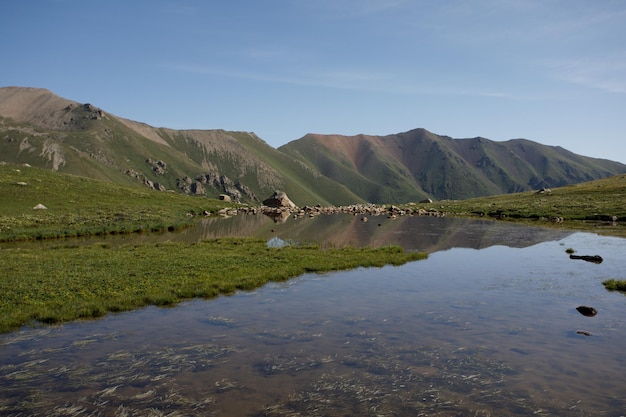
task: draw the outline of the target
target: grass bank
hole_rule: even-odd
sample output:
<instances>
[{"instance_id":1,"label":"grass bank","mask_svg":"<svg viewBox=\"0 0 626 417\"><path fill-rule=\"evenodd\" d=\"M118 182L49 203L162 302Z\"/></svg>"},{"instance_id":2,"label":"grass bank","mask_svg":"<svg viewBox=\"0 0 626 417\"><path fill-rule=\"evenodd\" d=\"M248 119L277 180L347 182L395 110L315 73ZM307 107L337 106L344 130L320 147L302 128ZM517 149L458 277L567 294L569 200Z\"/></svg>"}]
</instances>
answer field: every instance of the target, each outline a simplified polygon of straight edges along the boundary
<instances>
[{"instance_id":1,"label":"grass bank","mask_svg":"<svg viewBox=\"0 0 626 417\"><path fill-rule=\"evenodd\" d=\"M507 220L541 222L546 225L626 237L626 174L607 178L553 189L546 192L533 191L461 200L447 200L424 204L424 208L433 208L453 216L487 216Z\"/></svg>"},{"instance_id":2,"label":"grass bank","mask_svg":"<svg viewBox=\"0 0 626 417\"><path fill-rule=\"evenodd\" d=\"M603 281L603 284L606 289L610 291L617 291L621 292L626 293L626 280L622 280L608 279L610 280Z\"/></svg>"},{"instance_id":3,"label":"grass bank","mask_svg":"<svg viewBox=\"0 0 626 417\"><path fill-rule=\"evenodd\" d=\"M316 246L268 248L265 241L244 239L219 239L194 244L174 243L134 246L109 247L105 245L48 247L48 249L19 249L7 248L0 250L0 262L2 273L0 281L0 332L7 332L29 323L54 323L101 316L109 312L125 311L148 305L169 306L193 297L212 297L223 294L230 294L238 290L251 290L271 281L282 281L309 272L321 272L366 267L381 267L388 264L397 265L424 258L425 254L405 252L399 247L386 247L374 249L362 249L348 248L323 250Z\"/></svg>"},{"instance_id":4,"label":"grass bank","mask_svg":"<svg viewBox=\"0 0 626 417\"><path fill-rule=\"evenodd\" d=\"M206 212L213 213L229 205L219 200L187 196L176 193L161 192L144 187L123 186L42 169L7 164L0 167L0 241L8 241L125 233L144 232L182 228L192 224L194 216ZM34 210L41 203L46 209Z\"/></svg>"}]
</instances>

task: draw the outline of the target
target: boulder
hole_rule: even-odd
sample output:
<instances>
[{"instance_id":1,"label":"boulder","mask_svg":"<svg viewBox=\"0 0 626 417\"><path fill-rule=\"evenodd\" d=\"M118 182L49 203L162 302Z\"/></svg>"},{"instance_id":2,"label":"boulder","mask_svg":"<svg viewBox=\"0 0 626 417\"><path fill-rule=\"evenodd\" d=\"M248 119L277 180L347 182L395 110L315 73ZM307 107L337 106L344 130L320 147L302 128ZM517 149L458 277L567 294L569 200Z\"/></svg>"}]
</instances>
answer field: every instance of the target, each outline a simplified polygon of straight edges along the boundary
<instances>
[{"instance_id":1,"label":"boulder","mask_svg":"<svg viewBox=\"0 0 626 417\"><path fill-rule=\"evenodd\" d=\"M33 210L47 210L47 207L40 203L40 204L37 205L33 207Z\"/></svg>"},{"instance_id":2,"label":"boulder","mask_svg":"<svg viewBox=\"0 0 626 417\"><path fill-rule=\"evenodd\" d=\"M281 208L296 208L296 205L290 200L285 192L281 191L275 191L272 196L263 201L263 205L270 207Z\"/></svg>"}]
</instances>

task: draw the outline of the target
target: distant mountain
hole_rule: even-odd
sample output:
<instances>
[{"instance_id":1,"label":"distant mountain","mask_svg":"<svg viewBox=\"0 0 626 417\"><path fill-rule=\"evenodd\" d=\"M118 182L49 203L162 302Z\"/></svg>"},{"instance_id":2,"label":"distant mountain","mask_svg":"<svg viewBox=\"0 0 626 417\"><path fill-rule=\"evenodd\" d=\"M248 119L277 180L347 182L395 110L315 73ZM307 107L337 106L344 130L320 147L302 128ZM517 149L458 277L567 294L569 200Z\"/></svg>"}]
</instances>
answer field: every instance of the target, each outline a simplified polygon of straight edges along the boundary
<instances>
[{"instance_id":1,"label":"distant mountain","mask_svg":"<svg viewBox=\"0 0 626 417\"><path fill-rule=\"evenodd\" d=\"M626 172L626 165L616 162L577 155L560 147L548 146L523 139L496 142L484 138L458 139L437 135L423 129L416 129L408 132L385 136L348 136L309 134L277 149L306 162L310 167L343 184L365 200L375 202L403 202L420 200L424 198L445 199L462 199L481 196L510 193L535 189L555 187L597 179Z\"/></svg>"},{"instance_id":2,"label":"distant mountain","mask_svg":"<svg viewBox=\"0 0 626 417\"><path fill-rule=\"evenodd\" d=\"M339 205L365 202L382 203L399 203L426 199L458 199L558 186L601 178L626 172L626 164L576 155L559 147L552 147L521 139L495 143L485 138L457 139L436 135L423 129L387 136L367 136L307 135L277 149L273 148L253 133L216 130L177 130L160 128L118 117L87 103L80 103L62 98L45 89L17 87L0 88L0 161L21 163L122 184L139 184L159 190L213 197L226 195L235 200L258 204L277 190L285 191L297 205Z\"/></svg>"}]
</instances>

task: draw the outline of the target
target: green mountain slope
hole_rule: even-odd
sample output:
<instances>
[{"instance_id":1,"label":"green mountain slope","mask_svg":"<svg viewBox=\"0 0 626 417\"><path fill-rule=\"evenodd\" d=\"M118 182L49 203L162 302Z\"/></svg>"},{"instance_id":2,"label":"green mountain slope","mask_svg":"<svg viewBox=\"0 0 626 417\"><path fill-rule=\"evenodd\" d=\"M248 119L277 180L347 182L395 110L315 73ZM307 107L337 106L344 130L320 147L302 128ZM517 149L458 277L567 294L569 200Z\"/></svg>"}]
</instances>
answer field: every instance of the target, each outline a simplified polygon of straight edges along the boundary
<instances>
[{"instance_id":1,"label":"green mountain slope","mask_svg":"<svg viewBox=\"0 0 626 417\"><path fill-rule=\"evenodd\" d=\"M348 136L311 134L282 146L278 150L305 161L312 168L337 181L345 184L358 195L371 202L399 203L418 200L427 197L437 199L460 199L561 186L601 178L626 172L626 165L611 161L580 156L559 147L548 146L522 139L497 142L483 138L459 139L436 135L423 129L417 129L408 132L385 136Z\"/></svg>"},{"instance_id":2,"label":"green mountain slope","mask_svg":"<svg viewBox=\"0 0 626 417\"><path fill-rule=\"evenodd\" d=\"M0 89L0 161L21 163L123 184L139 183L163 191L171 190L188 194L214 197L225 194L236 200L258 204L278 189L285 191L297 205L357 203L364 201L342 185L269 146L252 133L217 130L176 130L153 127L109 114L89 104L82 104L63 99L44 89L9 87Z\"/></svg>"}]
</instances>

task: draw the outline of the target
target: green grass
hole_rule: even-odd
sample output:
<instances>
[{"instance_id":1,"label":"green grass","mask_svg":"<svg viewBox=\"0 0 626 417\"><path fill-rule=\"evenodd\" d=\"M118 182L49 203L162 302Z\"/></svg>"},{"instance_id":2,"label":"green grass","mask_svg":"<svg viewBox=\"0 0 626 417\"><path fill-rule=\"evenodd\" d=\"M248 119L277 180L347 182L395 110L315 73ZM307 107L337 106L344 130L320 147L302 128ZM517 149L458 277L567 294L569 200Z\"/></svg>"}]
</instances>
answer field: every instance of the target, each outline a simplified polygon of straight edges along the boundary
<instances>
[{"instance_id":1,"label":"green grass","mask_svg":"<svg viewBox=\"0 0 626 417\"><path fill-rule=\"evenodd\" d=\"M77 319L98 317L108 313L130 310L147 305L170 306L186 299L197 297L214 297L221 294L231 294L239 290L251 290L271 281L282 281L309 272L322 272L360 267L381 267L388 264L397 265L424 258L426 254L406 253L399 247L386 247L374 249L337 248L325 250L315 246L268 248L264 241L245 239L219 239L194 244L173 243L133 246L109 247L105 245L80 246L72 245L55 247L51 244L31 249L3 248L0 252L0 332L7 332L28 324L64 322Z\"/></svg>"},{"instance_id":2,"label":"green grass","mask_svg":"<svg viewBox=\"0 0 626 417\"><path fill-rule=\"evenodd\" d=\"M432 208L454 216L489 216L502 219L541 221L554 226L580 230L592 230L619 236L626 235L624 224L626 217L626 175L619 175L603 179L567 186L552 189L550 193L527 192L508 194L462 200L446 200L420 205L427 209ZM598 230L598 222L610 222L613 216L617 216L617 224L622 227ZM564 222L554 223L555 218L560 218Z\"/></svg>"},{"instance_id":3,"label":"green grass","mask_svg":"<svg viewBox=\"0 0 626 417\"><path fill-rule=\"evenodd\" d=\"M608 280L607 280L602 283L607 290L611 291L615 291L626 292L626 280L620 280L610 279Z\"/></svg>"},{"instance_id":4,"label":"green grass","mask_svg":"<svg viewBox=\"0 0 626 417\"><path fill-rule=\"evenodd\" d=\"M138 186L121 186L106 182L36 168L13 165L0 165L0 241L52 238L168 230L184 227L192 224L194 216L206 211L213 213L227 205L222 201L157 191ZM32 210L38 204L43 204L48 210Z\"/></svg>"}]
</instances>

